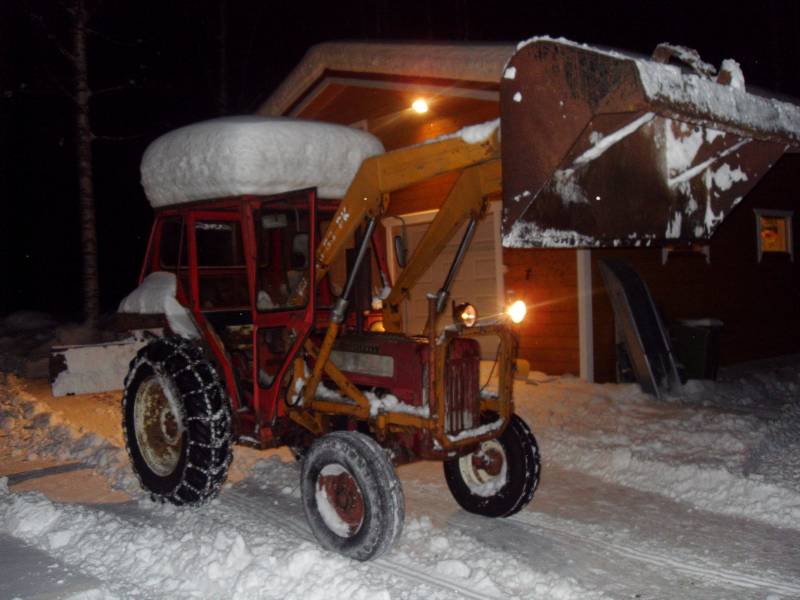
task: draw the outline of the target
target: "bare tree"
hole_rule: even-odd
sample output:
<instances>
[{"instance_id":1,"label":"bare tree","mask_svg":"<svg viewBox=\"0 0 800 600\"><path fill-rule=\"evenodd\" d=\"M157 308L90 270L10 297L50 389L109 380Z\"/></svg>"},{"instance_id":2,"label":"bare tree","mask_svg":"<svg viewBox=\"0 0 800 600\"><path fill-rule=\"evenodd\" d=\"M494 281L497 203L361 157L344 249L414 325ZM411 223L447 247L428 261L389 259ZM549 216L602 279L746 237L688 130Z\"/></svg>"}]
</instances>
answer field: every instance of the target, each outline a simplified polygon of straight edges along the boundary
<instances>
[{"instance_id":1,"label":"bare tree","mask_svg":"<svg viewBox=\"0 0 800 600\"><path fill-rule=\"evenodd\" d=\"M84 0L72 0L70 12L72 16L72 51L69 56L74 73L74 96L76 107L76 143L80 206L81 240L83 261L82 276L84 303L84 316L86 324L95 327L99 317L99 286L97 264L97 240L92 160L92 145L93 137L90 120L90 107L91 91L89 86L87 53L88 31L88 13Z\"/></svg>"}]
</instances>

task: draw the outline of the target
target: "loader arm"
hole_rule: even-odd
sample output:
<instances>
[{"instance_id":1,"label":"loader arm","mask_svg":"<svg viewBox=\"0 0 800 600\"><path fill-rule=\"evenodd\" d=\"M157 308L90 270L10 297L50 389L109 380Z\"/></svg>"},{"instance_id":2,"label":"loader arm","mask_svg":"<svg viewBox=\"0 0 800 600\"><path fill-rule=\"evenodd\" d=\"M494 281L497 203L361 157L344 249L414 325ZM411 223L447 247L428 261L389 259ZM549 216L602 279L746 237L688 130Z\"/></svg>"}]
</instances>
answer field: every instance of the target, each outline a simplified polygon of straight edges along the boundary
<instances>
[{"instance_id":1,"label":"loader arm","mask_svg":"<svg viewBox=\"0 0 800 600\"><path fill-rule=\"evenodd\" d=\"M484 187L494 189L499 183L499 146L496 128L485 140L475 143L467 142L459 136L397 150L367 159L360 168L331 221L318 247L316 257L316 281L320 281L327 273L331 264L337 260L365 218L376 218L388 208L388 194L444 173L464 169L469 172L460 178L446 202L455 218L462 220L471 212L480 213L481 195L474 195ZM304 404L311 405L339 329L339 323L332 318L318 352L313 371L305 387ZM457 228L450 228L427 243L424 255L430 257L454 234ZM359 393L354 393L352 386L339 385L340 391L358 404L364 402ZM306 280L297 285L296 295L308 293ZM404 285L423 273L415 268L415 276L404 278ZM422 264L416 253L414 264ZM396 328L400 316L393 319ZM463 204L460 210L454 207L458 204ZM402 291L396 301L402 298Z\"/></svg>"},{"instance_id":2,"label":"loader arm","mask_svg":"<svg viewBox=\"0 0 800 600\"><path fill-rule=\"evenodd\" d=\"M477 143L469 143L457 136L430 143L399 149L365 160L341 202L317 249L316 260L316 277L319 282L327 273L329 268L341 255L348 241L354 237L356 231L365 218L376 216L386 211L385 195L444 173L463 169L492 161L499 163L499 141L496 130L487 140ZM499 164L498 175L495 179L499 186ZM482 179L490 179L488 175L482 175Z\"/></svg>"},{"instance_id":3,"label":"loader arm","mask_svg":"<svg viewBox=\"0 0 800 600\"><path fill-rule=\"evenodd\" d=\"M461 174L417 246L410 260L397 279L390 293L383 303L384 328L389 332L402 332L402 320L399 307L417 281L425 272L432 262L468 218L473 217L480 219L486 215L486 197L501 192L501 174L500 161L496 159L465 169Z\"/></svg>"}]
</instances>

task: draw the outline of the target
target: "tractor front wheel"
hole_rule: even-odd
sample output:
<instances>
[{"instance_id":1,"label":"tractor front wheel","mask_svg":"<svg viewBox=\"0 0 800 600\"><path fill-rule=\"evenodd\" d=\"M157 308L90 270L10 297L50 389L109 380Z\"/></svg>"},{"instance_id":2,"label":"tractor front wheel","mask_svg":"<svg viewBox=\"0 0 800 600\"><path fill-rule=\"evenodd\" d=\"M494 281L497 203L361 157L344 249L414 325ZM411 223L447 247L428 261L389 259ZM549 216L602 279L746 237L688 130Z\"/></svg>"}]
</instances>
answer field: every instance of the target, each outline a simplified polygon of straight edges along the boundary
<instances>
[{"instance_id":1,"label":"tractor front wheel","mask_svg":"<svg viewBox=\"0 0 800 600\"><path fill-rule=\"evenodd\" d=\"M363 561L375 558L387 551L401 532L404 519L404 499L401 486L393 466L383 450L372 438L357 432L341 431L328 434L315 441L303 459L301 485L303 503L309 524L320 545L354 559Z\"/></svg>"},{"instance_id":2,"label":"tractor front wheel","mask_svg":"<svg viewBox=\"0 0 800 600\"><path fill-rule=\"evenodd\" d=\"M123 429L126 445L133 469L144 489L150 492L154 500L168 501L176 505L199 504L215 496L225 479L232 456L231 439L231 413L227 393L214 368L197 345L176 337L156 338L141 350L131 363L123 396Z\"/></svg>"},{"instance_id":3,"label":"tractor front wheel","mask_svg":"<svg viewBox=\"0 0 800 600\"><path fill-rule=\"evenodd\" d=\"M529 503L539 482L540 461L537 443L526 423L516 415L512 415L510 422L502 434L496 439L485 441L472 453L444 462L444 472L448 486L454 498L461 507L469 512L492 517L505 517L513 515Z\"/></svg>"}]
</instances>

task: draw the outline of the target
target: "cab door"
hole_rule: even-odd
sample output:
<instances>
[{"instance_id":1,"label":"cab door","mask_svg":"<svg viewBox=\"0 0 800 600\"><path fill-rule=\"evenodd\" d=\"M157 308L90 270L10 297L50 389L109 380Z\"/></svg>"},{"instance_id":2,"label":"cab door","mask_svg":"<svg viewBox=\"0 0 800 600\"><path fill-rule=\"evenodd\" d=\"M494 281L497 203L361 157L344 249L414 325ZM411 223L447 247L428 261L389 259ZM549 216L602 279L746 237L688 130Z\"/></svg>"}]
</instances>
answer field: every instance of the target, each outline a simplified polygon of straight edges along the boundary
<instances>
[{"instance_id":1,"label":"cab door","mask_svg":"<svg viewBox=\"0 0 800 600\"><path fill-rule=\"evenodd\" d=\"M251 203L249 218L252 219L252 248L253 256L251 277L253 282L252 315L255 354L253 378L255 387L256 407L259 425L273 424L275 419L285 414L284 398L293 372L291 368L292 361L311 331L314 322L315 298L316 204L316 190L312 189L272 197ZM268 437L269 433L262 430L261 438Z\"/></svg>"},{"instance_id":2,"label":"cab door","mask_svg":"<svg viewBox=\"0 0 800 600\"><path fill-rule=\"evenodd\" d=\"M221 370L231 397L234 410L238 411L252 405L252 382L250 378L252 358L252 316L251 295L244 241L241 203L234 203L224 210L192 210L188 212L190 271L189 283L192 312Z\"/></svg>"}]
</instances>

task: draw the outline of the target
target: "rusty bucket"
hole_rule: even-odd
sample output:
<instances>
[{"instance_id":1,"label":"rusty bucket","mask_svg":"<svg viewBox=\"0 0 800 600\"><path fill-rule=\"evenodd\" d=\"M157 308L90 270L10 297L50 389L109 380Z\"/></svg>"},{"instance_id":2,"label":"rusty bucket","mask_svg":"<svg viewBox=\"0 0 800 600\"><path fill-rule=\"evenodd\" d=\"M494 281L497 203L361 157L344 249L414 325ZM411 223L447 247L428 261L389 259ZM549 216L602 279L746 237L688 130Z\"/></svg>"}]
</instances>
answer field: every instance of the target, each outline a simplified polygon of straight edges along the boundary
<instances>
[{"instance_id":1,"label":"rusty bucket","mask_svg":"<svg viewBox=\"0 0 800 600\"><path fill-rule=\"evenodd\" d=\"M648 59L540 37L522 45L507 64L501 83L503 191L503 242L506 247L586 247L639 246L707 240L736 205L784 153L800 149L800 107L747 92L737 63L725 60L719 74L689 49L662 44ZM671 64L676 58L685 64Z\"/></svg>"}]
</instances>

